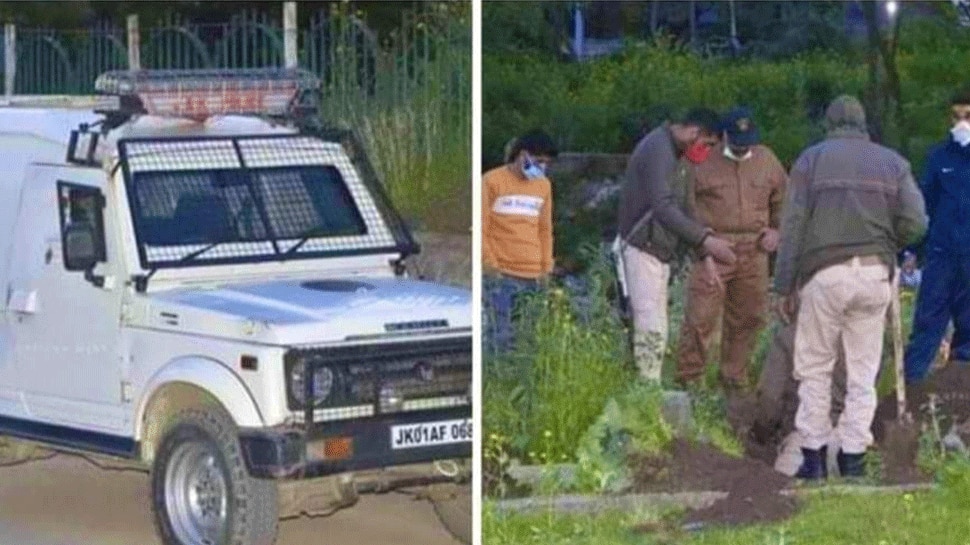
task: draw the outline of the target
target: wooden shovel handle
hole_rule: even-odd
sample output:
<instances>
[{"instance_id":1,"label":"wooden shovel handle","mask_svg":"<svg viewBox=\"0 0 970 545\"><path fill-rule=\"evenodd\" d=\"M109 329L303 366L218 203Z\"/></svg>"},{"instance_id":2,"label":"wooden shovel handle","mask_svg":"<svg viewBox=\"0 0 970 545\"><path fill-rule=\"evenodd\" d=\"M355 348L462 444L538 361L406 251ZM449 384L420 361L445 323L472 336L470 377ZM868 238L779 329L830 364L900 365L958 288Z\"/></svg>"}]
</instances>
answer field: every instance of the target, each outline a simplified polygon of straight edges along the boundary
<instances>
[{"instance_id":1,"label":"wooden shovel handle","mask_svg":"<svg viewBox=\"0 0 970 545\"><path fill-rule=\"evenodd\" d=\"M899 271L897 267L891 284L890 321L892 330L893 354L896 384L897 404L897 416L900 421L907 420L906 394L904 372L904 361L900 296L899 289Z\"/></svg>"}]
</instances>

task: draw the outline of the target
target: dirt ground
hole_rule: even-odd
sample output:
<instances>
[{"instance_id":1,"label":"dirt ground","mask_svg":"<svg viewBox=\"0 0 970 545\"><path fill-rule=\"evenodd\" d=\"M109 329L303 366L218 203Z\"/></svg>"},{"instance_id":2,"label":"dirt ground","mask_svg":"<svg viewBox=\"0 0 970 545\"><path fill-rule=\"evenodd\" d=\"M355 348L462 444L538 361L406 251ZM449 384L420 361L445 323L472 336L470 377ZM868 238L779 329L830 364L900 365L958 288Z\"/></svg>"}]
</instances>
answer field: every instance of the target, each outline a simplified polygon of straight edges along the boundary
<instances>
[{"instance_id":1,"label":"dirt ground","mask_svg":"<svg viewBox=\"0 0 970 545\"><path fill-rule=\"evenodd\" d=\"M941 420L940 425L944 434L948 431L949 425L955 421L961 423L970 419L970 369L951 364L932 375L924 384L907 388L907 407L910 413L919 420L928 421L929 411L929 393L934 392L937 397L936 404ZM896 399L894 395L882 400L878 406L873 425L873 433L877 441L883 440L884 432L883 423L895 419L897 411Z\"/></svg>"},{"instance_id":2,"label":"dirt ground","mask_svg":"<svg viewBox=\"0 0 970 545\"><path fill-rule=\"evenodd\" d=\"M636 492L673 492L710 490L728 492L728 497L707 508L689 513L684 522L688 524L747 524L781 520L790 517L799 508L796 499L778 493L791 486L794 480L774 470L773 463L782 439L791 429L791 413L779 428L766 431L752 425L757 420L758 406L753 396L732 397L727 406L727 419L745 443L746 457L741 459L732 458L708 445L694 444L677 439L668 457L662 458L638 457L631 460L634 473ZM963 442L970 444L970 369L950 365L940 371L926 384L907 389L908 409L916 420L915 425L901 426L896 423L896 399L895 391L880 401L873 423L875 442L883 462L883 480L887 485L926 481L929 477L920 473L916 466L919 430L929 425L929 393L934 391L942 435L946 434L952 424L957 424ZM786 409L790 411L797 407L795 403Z\"/></svg>"},{"instance_id":3,"label":"dirt ground","mask_svg":"<svg viewBox=\"0 0 970 545\"><path fill-rule=\"evenodd\" d=\"M936 405L941 434L945 435L953 424L959 424L965 430L970 419L970 369L950 365L938 371L923 385L907 388L907 409L915 420L915 425L901 425L897 423L897 398L894 390L879 401L872 426L875 443L874 448L879 451L883 464L883 479L886 484L901 484L927 481L930 477L920 473L915 464L917 455L919 434L923 428L930 425L929 408L929 393L936 393ZM776 429L760 429L753 424L756 420L758 408L753 397L732 399L728 407L728 420L744 441L746 453L749 457L771 464L774 460L781 442L793 428L794 412L797 408L797 398L786 395L783 399L783 410L788 412Z\"/></svg>"},{"instance_id":4,"label":"dirt ground","mask_svg":"<svg viewBox=\"0 0 970 545\"><path fill-rule=\"evenodd\" d=\"M444 283L471 289L472 263L472 238L470 232L462 233L444 233L416 232L415 237L422 248L420 253L407 261L409 273L414 278Z\"/></svg>"},{"instance_id":5,"label":"dirt ground","mask_svg":"<svg viewBox=\"0 0 970 545\"><path fill-rule=\"evenodd\" d=\"M58 455L50 459L0 469L0 543L23 545L151 545L160 543L154 532L148 500L148 477L140 472L103 470L78 457ZM383 543L453 545L458 543L440 524L429 501L417 501L406 495L395 493L381 496L364 496L356 506L324 518L287 520L281 523L277 545L300 545L321 542L321 535L328 538L324 541L346 545Z\"/></svg>"},{"instance_id":6,"label":"dirt ground","mask_svg":"<svg viewBox=\"0 0 970 545\"><path fill-rule=\"evenodd\" d=\"M776 521L787 518L795 512L798 503L792 498L778 493L792 484L792 479L774 470L772 466L751 458L733 458L708 445L694 444L679 439L674 442L669 458L665 460L653 460L642 458L634 462L636 491L641 492L721 491L728 492L728 497L707 508L689 513L684 522L688 524L696 523L713 524L737 524Z\"/></svg>"}]
</instances>

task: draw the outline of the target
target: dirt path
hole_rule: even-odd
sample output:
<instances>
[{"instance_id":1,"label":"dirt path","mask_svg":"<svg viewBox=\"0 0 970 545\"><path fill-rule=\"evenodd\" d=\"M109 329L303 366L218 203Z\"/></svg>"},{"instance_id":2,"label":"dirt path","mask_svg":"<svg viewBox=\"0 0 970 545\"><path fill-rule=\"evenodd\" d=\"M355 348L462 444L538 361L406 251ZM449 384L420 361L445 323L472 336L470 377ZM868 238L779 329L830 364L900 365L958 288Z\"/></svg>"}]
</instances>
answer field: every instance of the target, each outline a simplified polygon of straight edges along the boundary
<instances>
[{"instance_id":1,"label":"dirt path","mask_svg":"<svg viewBox=\"0 0 970 545\"><path fill-rule=\"evenodd\" d=\"M0 469L0 544L37 545L156 545L160 543L154 532L148 501L148 476L141 473L102 470L75 456L59 455L51 459ZM458 544L440 524L429 502L413 500L402 494L363 497L357 506L325 518L282 521L277 545L300 545L320 542L322 534L327 536L326 541L346 545L382 543L453 545Z\"/></svg>"}]
</instances>

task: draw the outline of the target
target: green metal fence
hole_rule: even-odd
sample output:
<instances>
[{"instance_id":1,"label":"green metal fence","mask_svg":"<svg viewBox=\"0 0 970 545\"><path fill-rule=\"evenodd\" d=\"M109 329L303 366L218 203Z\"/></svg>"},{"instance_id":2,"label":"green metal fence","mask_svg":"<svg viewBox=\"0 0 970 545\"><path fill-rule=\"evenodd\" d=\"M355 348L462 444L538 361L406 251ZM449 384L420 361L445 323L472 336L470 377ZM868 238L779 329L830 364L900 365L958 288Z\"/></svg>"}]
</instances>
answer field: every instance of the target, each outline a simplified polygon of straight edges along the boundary
<instances>
[{"instance_id":1,"label":"green metal fence","mask_svg":"<svg viewBox=\"0 0 970 545\"><path fill-rule=\"evenodd\" d=\"M298 63L319 76L323 83L323 115L329 120L359 131L372 151L379 170L398 199L430 199L435 192L448 191L450 187L436 187L440 177L463 177L447 184L467 183L470 170L471 115L471 39L470 8L459 2L427 2L415 11L404 11L399 28L382 40L342 3L313 14L298 32ZM249 68L284 65L284 29L279 19L264 13L245 12L222 24L194 24L175 15L155 24L143 25L139 32L139 53L141 68ZM83 30L17 28L15 94L91 94L96 76L104 71L128 68L128 31L118 25L104 24ZM460 163L441 155L467 155ZM0 63L3 58L3 43L0 43ZM451 160L451 167L440 166ZM4 89L0 70L0 89Z\"/></svg>"}]
</instances>

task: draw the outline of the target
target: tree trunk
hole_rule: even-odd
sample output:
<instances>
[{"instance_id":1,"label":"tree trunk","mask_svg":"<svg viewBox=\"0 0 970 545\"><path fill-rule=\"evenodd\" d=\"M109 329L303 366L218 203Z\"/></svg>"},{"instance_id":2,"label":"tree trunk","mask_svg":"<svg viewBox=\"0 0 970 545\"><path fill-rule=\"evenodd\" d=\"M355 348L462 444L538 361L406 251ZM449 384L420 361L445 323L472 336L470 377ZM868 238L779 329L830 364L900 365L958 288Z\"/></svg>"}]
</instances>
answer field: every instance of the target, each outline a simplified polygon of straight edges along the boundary
<instances>
[{"instance_id":1,"label":"tree trunk","mask_svg":"<svg viewBox=\"0 0 970 545\"><path fill-rule=\"evenodd\" d=\"M658 28L659 6L659 0L652 0L650 8L650 35L655 36L657 32Z\"/></svg>"},{"instance_id":2,"label":"tree trunk","mask_svg":"<svg viewBox=\"0 0 970 545\"><path fill-rule=\"evenodd\" d=\"M689 14L690 36L690 44L693 46L696 42L696 9L695 0L690 0L688 4L690 12Z\"/></svg>"},{"instance_id":3,"label":"tree trunk","mask_svg":"<svg viewBox=\"0 0 970 545\"><path fill-rule=\"evenodd\" d=\"M880 33L878 23L878 6L876 2L860 2L867 27L867 50L866 57L869 68L869 79L865 99L868 119L873 139L878 143L883 143L883 114L881 81L880 72Z\"/></svg>"},{"instance_id":4,"label":"tree trunk","mask_svg":"<svg viewBox=\"0 0 970 545\"><path fill-rule=\"evenodd\" d=\"M909 152L909 140L905 128L904 112L902 107L901 86L897 62L898 38L902 14L900 10L895 13L892 27L884 34L879 27L879 2L862 2L863 12L866 20L869 49L867 57L870 65L870 83L878 109L875 113L880 127L880 141L889 140L893 145L897 145L904 154ZM886 134L887 123L891 127L890 134Z\"/></svg>"}]
</instances>

